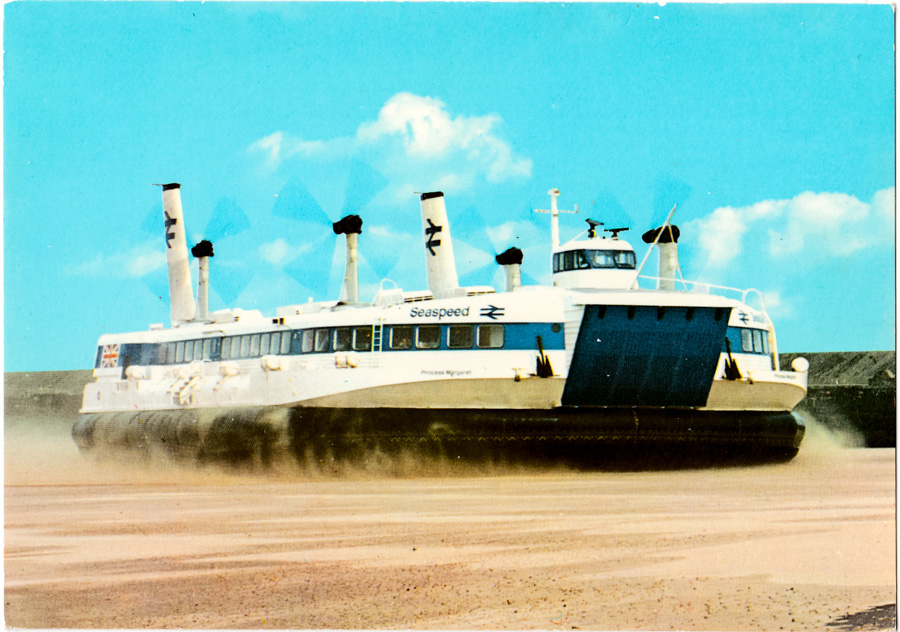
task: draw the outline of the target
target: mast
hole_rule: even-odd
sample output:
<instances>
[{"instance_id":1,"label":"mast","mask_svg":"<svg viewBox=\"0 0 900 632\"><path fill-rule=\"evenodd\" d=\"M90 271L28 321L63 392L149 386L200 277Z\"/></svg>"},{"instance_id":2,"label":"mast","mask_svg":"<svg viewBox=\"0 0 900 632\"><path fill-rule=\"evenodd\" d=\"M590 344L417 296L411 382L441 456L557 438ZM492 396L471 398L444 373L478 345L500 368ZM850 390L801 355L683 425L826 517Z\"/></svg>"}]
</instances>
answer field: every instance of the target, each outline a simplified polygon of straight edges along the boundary
<instances>
[{"instance_id":1,"label":"mast","mask_svg":"<svg viewBox=\"0 0 900 632\"><path fill-rule=\"evenodd\" d=\"M559 210L557 204L557 199L561 191L557 188L553 188L547 192L551 197L551 207L549 210L543 209L534 209L535 212L542 213L549 213L551 216L551 236L552 246L555 250L559 245L559 232L558 219L559 213L578 213L577 205L575 205L574 211L570 210Z\"/></svg>"}]
</instances>

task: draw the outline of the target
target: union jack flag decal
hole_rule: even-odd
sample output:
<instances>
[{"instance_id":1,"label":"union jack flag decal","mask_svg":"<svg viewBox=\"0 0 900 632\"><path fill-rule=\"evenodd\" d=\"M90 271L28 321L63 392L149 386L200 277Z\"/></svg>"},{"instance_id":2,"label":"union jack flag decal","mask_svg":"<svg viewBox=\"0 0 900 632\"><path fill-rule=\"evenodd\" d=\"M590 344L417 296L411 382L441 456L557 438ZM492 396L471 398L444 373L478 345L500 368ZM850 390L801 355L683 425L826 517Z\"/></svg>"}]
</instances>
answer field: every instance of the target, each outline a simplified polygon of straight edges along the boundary
<instances>
[{"instance_id":1,"label":"union jack flag decal","mask_svg":"<svg viewBox=\"0 0 900 632\"><path fill-rule=\"evenodd\" d=\"M117 366L120 346L119 344L114 344L110 345L104 345L101 357L101 368L113 368Z\"/></svg>"}]
</instances>

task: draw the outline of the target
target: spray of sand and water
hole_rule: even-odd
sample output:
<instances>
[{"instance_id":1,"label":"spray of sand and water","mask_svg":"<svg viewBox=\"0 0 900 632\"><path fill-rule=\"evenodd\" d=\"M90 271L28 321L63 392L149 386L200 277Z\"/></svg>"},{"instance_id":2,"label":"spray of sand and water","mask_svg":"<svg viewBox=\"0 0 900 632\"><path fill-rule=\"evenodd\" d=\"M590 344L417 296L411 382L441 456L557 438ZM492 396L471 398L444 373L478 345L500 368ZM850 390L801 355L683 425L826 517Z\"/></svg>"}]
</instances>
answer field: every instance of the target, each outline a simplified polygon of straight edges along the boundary
<instances>
[{"instance_id":1,"label":"spray of sand and water","mask_svg":"<svg viewBox=\"0 0 900 632\"><path fill-rule=\"evenodd\" d=\"M451 455L425 457L409 450L389 454L372 449L354 461L334 459L328 454L315 456L309 453L300 459L285 453L266 466L255 465L231 466L220 463L202 463L173 460L163 452L108 449L87 455L80 452L71 436L72 418L45 416L7 418L4 429L5 485L123 485L248 484L283 481L312 481L342 479L460 477L557 473L569 471L565 466L557 464L539 465L493 459L466 462ZM809 415L800 415L807 430L800 452L794 461L801 464L839 458L842 450L862 447L864 443L860 435L847 425L832 423L825 425Z\"/></svg>"}]
</instances>

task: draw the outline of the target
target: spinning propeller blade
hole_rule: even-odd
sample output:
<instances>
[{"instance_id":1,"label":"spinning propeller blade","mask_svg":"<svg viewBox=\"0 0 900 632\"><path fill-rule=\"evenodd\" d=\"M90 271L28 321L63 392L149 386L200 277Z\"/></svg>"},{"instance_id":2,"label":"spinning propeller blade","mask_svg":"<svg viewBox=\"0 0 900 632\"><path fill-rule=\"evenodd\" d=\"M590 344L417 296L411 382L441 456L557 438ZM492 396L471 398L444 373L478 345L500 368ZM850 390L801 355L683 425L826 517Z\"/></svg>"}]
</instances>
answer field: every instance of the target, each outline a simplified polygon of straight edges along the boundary
<instances>
[{"instance_id":1,"label":"spinning propeller blade","mask_svg":"<svg viewBox=\"0 0 900 632\"><path fill-rule=\"evenodd\" d=\"M213 214L207 224L203 234L204 238L215 243L224 238L237 235L249 229L251 225L249 219L242 209L237 205L236 201L230 198L221 198L216 204Z\"/></svg>"},{"instance_id":2,"label":"spinning propeller blade","mask_svg":"<svg viewBox=\"0 0 900 632\"><path fill-rule=\"evenodd\" d=\"M343 207L341 211L342 216L359 213L377 194L387 186L388 180L379 172L361 160L354 160L351 165Z\"/></svg>"},{"instance_id":3,"label":"spinning propeller blade","mask_svg":"<svg viewBox=\"0 0 900 632\"><path fill-rule=\"evenodd\" d=\"M279 193L277 200L272 210L272 215L300 221L312 222L330 227L332 222L322 208L299 178L292 176Z\"/></svg>"}]
</instances>

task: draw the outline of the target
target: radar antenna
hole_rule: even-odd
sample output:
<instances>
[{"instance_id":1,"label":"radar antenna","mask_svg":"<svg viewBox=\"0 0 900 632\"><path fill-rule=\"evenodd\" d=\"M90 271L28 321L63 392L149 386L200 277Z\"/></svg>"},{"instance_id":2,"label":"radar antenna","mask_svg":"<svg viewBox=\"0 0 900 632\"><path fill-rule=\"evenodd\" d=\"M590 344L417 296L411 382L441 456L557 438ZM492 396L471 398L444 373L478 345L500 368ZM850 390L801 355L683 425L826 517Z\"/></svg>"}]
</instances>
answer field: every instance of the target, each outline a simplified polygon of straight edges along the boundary
<instances>
[{"instance_id":1,"label":"radar antenna","mask_svg":"<svg viewBox=\"0 0 900 632\"><path fill-rule=\"evenodd\" d=\"M589 219L584 220L589 224L588 237L590 239L596 238L596 230L597 226L601 226L605 224L602 222L588 218Z\"/></svg>"},{"instance_id":2,"label":"radar antenna","mask_svg":"<svg viewBox=\"0 0 900 632\"><path fill-rule=\"evenodd\" d=\"M626 231L630 229L627 227L619 227L621 228L617 228L605 229L606 232L610 232L612 234L612 238L614 239L618 239L618 233Z\"/></svg>"}]
</instances>

